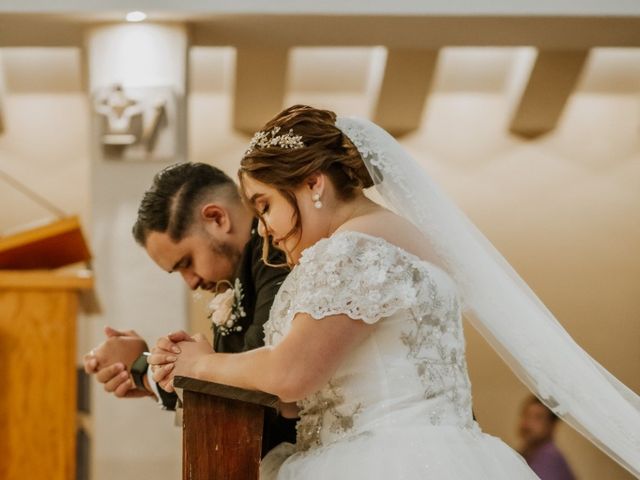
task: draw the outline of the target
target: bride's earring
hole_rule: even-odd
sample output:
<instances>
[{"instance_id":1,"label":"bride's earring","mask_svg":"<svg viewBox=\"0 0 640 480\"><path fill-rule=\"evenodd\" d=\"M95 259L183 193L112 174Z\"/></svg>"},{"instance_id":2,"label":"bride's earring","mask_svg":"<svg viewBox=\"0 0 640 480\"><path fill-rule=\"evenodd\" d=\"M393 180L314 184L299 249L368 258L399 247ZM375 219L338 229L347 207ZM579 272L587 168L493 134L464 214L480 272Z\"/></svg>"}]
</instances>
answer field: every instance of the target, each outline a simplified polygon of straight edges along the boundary
<instances>
[{"instance_id":1,"label":"bride's earring","mask_svg":"<svg viewBox=\"0 0 640 480\"><path fill-rule=\"evenodd\" d=\"M320 199L320 195L319 193L315 193L312 197L312 199L314 203L314 207L317 209L323 208L322 207L323 205Z\"/></svg>"}]
</instances>

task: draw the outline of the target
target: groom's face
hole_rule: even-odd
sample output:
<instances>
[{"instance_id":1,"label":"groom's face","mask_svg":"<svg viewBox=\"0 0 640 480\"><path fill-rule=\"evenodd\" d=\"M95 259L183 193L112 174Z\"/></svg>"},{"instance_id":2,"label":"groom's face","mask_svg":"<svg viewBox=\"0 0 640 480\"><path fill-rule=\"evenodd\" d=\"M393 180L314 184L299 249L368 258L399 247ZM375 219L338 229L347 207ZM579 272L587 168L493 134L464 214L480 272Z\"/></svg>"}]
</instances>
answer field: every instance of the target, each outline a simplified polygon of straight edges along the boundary
<instances>
[{"instance_id":1,"label":"groom's face","mask_svg":"<svg viewBox=\"0 0 640 480\"><path fill-rule=\"evenodd\" d=\"M154 262L162 269L169 273L179 272L185 281L191 290L201 289L215 291L217 281L232 279L235 273L241 254L224 235L216 235L205 228L195 227L193 231L184 236L181 240L175 241L165 232L150 232L147 238L145 249Z\"/></svg>"}]
</instances>

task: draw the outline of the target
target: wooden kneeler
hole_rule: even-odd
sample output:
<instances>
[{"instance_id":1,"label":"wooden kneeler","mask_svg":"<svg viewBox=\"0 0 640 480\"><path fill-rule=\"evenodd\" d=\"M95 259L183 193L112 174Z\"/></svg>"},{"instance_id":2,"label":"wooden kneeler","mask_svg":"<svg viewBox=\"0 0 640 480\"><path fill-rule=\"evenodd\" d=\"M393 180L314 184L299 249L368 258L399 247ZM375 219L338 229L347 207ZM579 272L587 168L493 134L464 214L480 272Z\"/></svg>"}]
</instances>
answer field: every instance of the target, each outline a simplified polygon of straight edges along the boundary
<instances>
[{"instance_id":1,"label":"wooden kneeler","mask_svg":"<svg viewBox=\"0 0 640 480\"><path fill-rule=\"evenodd\" d=\"M258 480L264 419L266 408L277 408L278 398L267 393L252 391L186 377L175 376L173 385L178 389L182 389L183 415L183 480Z\"/></svg>"}]
</instances>

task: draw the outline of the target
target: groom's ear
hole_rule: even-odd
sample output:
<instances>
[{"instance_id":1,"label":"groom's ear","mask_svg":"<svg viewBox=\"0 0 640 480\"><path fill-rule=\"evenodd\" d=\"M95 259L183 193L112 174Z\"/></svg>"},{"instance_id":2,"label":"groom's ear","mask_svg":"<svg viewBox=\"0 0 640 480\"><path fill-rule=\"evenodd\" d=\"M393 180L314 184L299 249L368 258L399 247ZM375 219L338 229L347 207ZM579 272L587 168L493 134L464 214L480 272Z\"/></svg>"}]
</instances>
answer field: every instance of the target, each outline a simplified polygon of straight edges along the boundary
<instances>
[{"instance_id":1,"label":"groom's ear","mask_svg":"<svg viewBox=\"0 0 640 480\"><path fill-rule=\"evenodd\" d=\"M213 203L207 203L200 208L200 217L206 228L220 229L227 234L231 227L231 221L228 212L220 205Z\"/></svg>"}]
</instances>

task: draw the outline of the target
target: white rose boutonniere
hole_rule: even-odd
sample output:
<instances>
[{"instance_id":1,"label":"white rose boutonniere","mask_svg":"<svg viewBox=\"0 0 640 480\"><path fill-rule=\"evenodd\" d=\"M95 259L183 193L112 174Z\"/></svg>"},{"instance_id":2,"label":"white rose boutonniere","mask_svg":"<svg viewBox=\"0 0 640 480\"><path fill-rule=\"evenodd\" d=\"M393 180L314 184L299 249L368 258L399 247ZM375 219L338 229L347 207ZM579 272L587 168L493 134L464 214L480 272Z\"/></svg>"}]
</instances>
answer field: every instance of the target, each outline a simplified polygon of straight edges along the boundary
<instances>
[{"instance_id":1,"label":"white rose boutonniere","mask_svg":"<svg viewBox=\"0 0 640 480\"><path fill-rule=\"evenodd\" d=\"M212 328L221 335L225 336L234 331L238 332L242 330L242 326L237 325L238 319L245 317L246 313L242 305L242 301L244 294L240 280L236 279L234 285L223 292L216 294L209 304L209 308L210 312L209 317L211 321Z\"/></svg>"}]
</instances>

